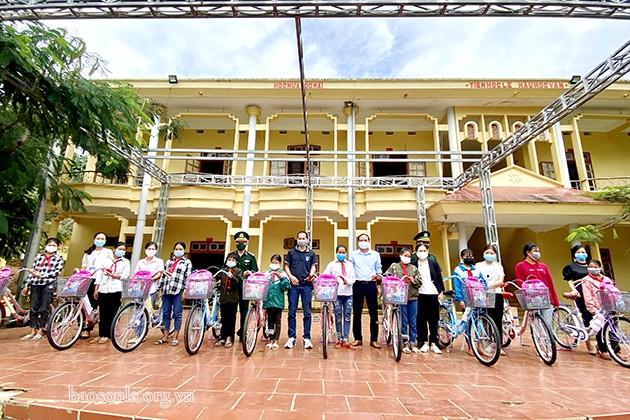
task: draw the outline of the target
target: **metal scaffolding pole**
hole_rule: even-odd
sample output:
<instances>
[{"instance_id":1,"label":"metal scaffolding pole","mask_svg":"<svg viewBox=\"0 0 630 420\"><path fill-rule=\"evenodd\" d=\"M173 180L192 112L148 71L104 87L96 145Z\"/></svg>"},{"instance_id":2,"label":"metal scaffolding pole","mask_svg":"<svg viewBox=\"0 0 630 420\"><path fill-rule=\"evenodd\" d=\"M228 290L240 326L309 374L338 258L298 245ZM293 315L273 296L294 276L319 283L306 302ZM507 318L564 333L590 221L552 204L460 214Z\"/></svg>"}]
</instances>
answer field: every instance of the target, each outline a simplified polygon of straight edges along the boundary
<instances>
[{"instance_id":1,"label":"metal scaffolding pole","mask_svg":"<svg viewBox=\"0 0 630 420\"><path fill-rule=\"evenodd\" d=\"M170 188L169 184L165 182L161 184L160 195L157 210L153 233L152 240L157 243L158 249L161 249L163 242L165 230L165 225L167 216L167 212Z\"/></svg>"},{"instance_id":2,"label":"metal scaffolding pole","mask_svg":"<svg viewBox=\"0 0 630 420\"><path fill-rule=\"evenodd\" d=\"M424 186L418 185L416 189L416 194L417 216L418 230L419 232L427 230L426 209L425 194L425 190Z\"/></svg>"},{"instance_id":3,"label":"metal scaffolding pole","mask_svg":"<svg viewBox=\"0 0 630 420\"><path fill-rule=\"evenodd\" d=\"M485 228L486 243L495 245L497 249L497 258L500 262L500 251L498 231L492 189L490 179L490 167L485 167L480 170L479 176L481 201L483 217Z\"/></svg>"}]
</instances>

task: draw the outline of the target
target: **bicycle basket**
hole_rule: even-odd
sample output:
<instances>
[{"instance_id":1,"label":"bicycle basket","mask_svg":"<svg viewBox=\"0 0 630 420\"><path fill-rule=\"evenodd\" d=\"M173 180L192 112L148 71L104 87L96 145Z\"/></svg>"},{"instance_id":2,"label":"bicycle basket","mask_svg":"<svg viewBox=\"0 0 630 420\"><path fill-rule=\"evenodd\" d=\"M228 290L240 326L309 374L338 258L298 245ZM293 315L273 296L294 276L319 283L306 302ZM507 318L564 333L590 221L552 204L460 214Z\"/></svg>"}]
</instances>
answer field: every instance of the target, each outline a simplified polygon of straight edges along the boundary
<instances>
[{"instance_id":1,"label":"bicycle basket","mask_svg":"<svg viewBox=\"0 0 630 420\"><path fill-rule=\"evenodd\" d=\"M526 288L514 291L521 307L525 310L541 310L550 308L550 304L549 289L546 287L541 287L537 288Z\"/></svg>"},{"instance_id":2,"label":"bicycle basket","mask_svg":"<svg viewBox=\"0 0 630 420\"><path fill-rule=\"evenodd\" d=\"M152 274L148 271L139 271L133 274L132 279L121 279L122 285L122 298L135 299L146 299L149 294L152 282L151 280Z\"/></svg>"},{"instance_id":3,"label":"bicycle basket","mask_svg":"<svg viewBox=\"0 0 630 420\"><path fill-rule=\"evenodd\" d=\"M464 300L467 307L476 308L493 308L495 305L496 297L496 293L489 291L484 287L477 284L467 284L464 290Z\"/></svg>"},{"instance_id":4,"label":"bicycle basket","mask_svg":"<svg viewBox=\"0 0 630 420\"><path fill-rule=\"evenodd\" d=\"M329 274L322 274L315 280L314 285L314 300L322 302L335 302L337 299L338 286L338 282L337 278L333 275Z\"/></svg>"},{"instance_id":5,"label":"bicycle basket","mask_svg":"<svg viewBox=\"0 0 630 420\"><path fill-rule=\"evenodd\" d=\"M630 292L599 290L597 293L602 309L607 311L624 312L630 312Z\"/></svg>"},{"instance_id":6,"label":"bicycle basket","mask_svg":"<svg viewBox=\"0 0 630 420\"><path fill-rule=\"evenodd\" d=\"M3 296L5 293L6 288L7 288L11 278L11 269L7 267L0 270L0 296Z\"/></svg>"},{"instance_id":7,"label":"bicycle basket","mask_svg":"<svg viewBox=\"0 0 630 420\"><path fill-rule=\"evenodd\" d=\"M382 279L382 291L383 289L382 298L383 304L391 304L406 305L408 298L408 285L403 281L397 277L393 276L387 276Z\"/></svg>"},{"instance_id":8,"label":"bicycle basket","mask_svg":"<svg viewBox=\"0 0 630 420\"><path fill-rule=\"evenodd\" d=\"M212 273L207 270L199 270L194 272L189 276L187 280L186 291L186 297L189 299L204 299L208 297L208 295L212 293L212 281L213 277Z\"/></svg>"},{"instance_id":9,"label":"bicycle basket","mask_svg":"<svg viewBox=\"0 0 630 420\"><path fill-rule=\"evenodd\" d=\"M59 278L58 282L57 295L60 297L74 297L81 298L86 295L92 279L90 271L82 270L67 278Z\"/></svg>"},{"instance_id":10,"label":"bicycle basket","mask_svg":"<svg viewBox=\"0 0 630 420\"><path fill-rule=\"evenodd\" d=\"M268 276L263 273L259 272L251 274L248 278L244 280L243 285L243 291L242 295L244 300L260 301L264 301L267 295L269 284Z\"/></svg>"}]
</instances>

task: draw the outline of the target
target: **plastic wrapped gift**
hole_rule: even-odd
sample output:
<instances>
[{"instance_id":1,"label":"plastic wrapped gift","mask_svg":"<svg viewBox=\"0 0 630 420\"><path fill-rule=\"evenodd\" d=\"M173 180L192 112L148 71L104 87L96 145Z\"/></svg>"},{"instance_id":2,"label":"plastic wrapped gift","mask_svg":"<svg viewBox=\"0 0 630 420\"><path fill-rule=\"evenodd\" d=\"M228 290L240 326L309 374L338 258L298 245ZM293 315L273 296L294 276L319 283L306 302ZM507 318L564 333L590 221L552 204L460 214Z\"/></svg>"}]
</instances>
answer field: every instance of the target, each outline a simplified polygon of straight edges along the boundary
<instances>
[{"instance_id":1,"label":"plastic wrapped gift","mask_svg":"<svg viewBox=\"0 0 630 420\"><path fill-rule=\"evenodd\" d=\"M81 298L86 295L90 285L92 275L90 271L86 270L82 270L67 278L60 278L58 281L58 289L57 295L60 297L77 297Z\"/></svg>"},{"instance_id":2,"label":"plastic wrapped gift","mask_svg":"<svg viewBox=\"0 0 630 420\"><path fill-rule=\"evenodd\" d=\"M408 285L403 281L397 277L393 276L387 276L382 279L382 288L383 292L382 297L384 304L391 304L406 305L408 297Z\"/></svg>"},{"instance_id":3,"label":"plastic wrapped gift","mask_svg":"<svg viewBox=\"0 0 630 420\"><path fill-rule=\"evenodd\" d=\"M464 299L466 306L474 308L491 308L495 306L496 297L496 293L492 291L490 293L479 281L479 285L475 284L470 284L467 282L464 292Z\"/></svg>"},{"instance_id":4,"label":"plastic wrapped gift","mask_svg":"<svg viewBox=\"0 0 630 420\"><path fill-rule=\"evenodd\" d=\"M191 273L187 280L186 289L186 297L189 299L205 299L211 293L212 289L212 282L213 276L211 272L207 270L198 270Z\"/></svg>"},{"instance_id":5,"label":"plastic wrapped gift","mask_svg":"<svg viewBox=\"0 0 630 420\"><path fill-rule=\"evenodd\" d=\"M123 284L122 291L122 297L132 299L146 299L149 294L151 286L151 281L152 273L149 271L139 271L133 274L132 279L121 279Z\"/></svg>"},{"instance_id":6,"label":"plastic wrapped gift","mask_svg":"<svg viewBox=\"0 0 630 420\"><path fill-rule=\"evenodd\" d=\"M551 307L548 287L547 289L543 282L543 287L537 286L535 287L525 288L515 291L515 294L521 306L524 310L538 310L547 309Z\"/></svg>"},{"instance_id":7,"label":"plastic wrapped gift","mask_svg":"<svg viewBox=\"0 0 630 420\"><path fill-rule=\"evenodd\" d=\"M269 284L269 279L265 273L258 272L252 274L246 279L243 282L243 299L246 300L261 301L265 300L267 295Z\"/></svg>"},{"instance_id":8,"label":"plastic wrapped gift","mask_svg":"<svg viewBox=\"0 0 630 420\"><path fill-rule=\"evenodd\" d=\"M6 268L0 269L0 296L3 296L8 285L10 281L11 275L11 269L7 267Z\"/></svg>"},{"instance_id":9,"label":"plastic wrapped gift","mask_svg":"<svg viewBox=\"0 0 630 420\"><path fill-rule=\"evenodd\" d=\"M334 275L328 274L322 274L315 280L314 285L314 298L316 301L329 302L333 302L337 300L338 284L338 280Z\"/></svg>"},{"instance_id":10,"label":"plastic wrapped gift","mask_svg":"<svg viewBox=\"0 0 630 420\"><path fill-rule=\"evenodd\" d=\"M630 312L630 292L622 292L618 290L598 290L598 295L602 309L607 311L624 312Z\"/></svg>"}]
</instances>

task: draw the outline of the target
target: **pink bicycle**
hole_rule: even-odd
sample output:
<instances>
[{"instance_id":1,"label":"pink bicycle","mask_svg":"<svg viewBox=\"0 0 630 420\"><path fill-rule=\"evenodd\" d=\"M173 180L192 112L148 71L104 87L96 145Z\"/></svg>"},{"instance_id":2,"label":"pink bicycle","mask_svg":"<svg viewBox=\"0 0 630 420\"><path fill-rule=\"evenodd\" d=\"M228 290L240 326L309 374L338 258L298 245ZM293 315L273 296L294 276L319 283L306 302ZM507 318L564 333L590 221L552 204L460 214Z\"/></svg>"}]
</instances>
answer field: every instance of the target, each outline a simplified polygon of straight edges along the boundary
<instances>
[{"instance_id":1,"label":"pink bicycle","mask_svg":"<svg viewBox=\"0 0 630 420\"><path fill-rule=\"evenodd\" d=\"M28 325L30 320L30 311L21 307L18 301L8 287L9 284L12 277L22 271L30 271L26 267L13 273L10 268L4 268L0 270L0 327L4 325L9 326L13 325L18 326Z\"/></svg>"}]
</instances>

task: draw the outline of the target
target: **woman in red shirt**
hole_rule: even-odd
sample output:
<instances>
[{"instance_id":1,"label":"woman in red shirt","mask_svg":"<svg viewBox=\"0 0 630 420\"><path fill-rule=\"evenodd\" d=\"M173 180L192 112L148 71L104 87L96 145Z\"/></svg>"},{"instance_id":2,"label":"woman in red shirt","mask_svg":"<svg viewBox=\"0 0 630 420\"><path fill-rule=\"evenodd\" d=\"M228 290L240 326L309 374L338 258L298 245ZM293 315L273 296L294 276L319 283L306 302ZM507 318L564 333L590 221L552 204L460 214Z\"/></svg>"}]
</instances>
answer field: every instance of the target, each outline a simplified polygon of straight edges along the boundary
<instances>
[{"instance_id":1,"label":"woman in red shirt","mask_svg":"<svg viewBox=\"0 0 630 420\"><path fill-rule=\"evenodd\" d=\"M553 306L559 306L559 301L551 274L547 265L539 261L541 255L539 247L535 243L529 242L524 245L523 251L524 259L515 265L515 277L517 282L521 283L529 278L535 278L541 280L549 288L550 301Z\"/></svg>"}]
</instances>

